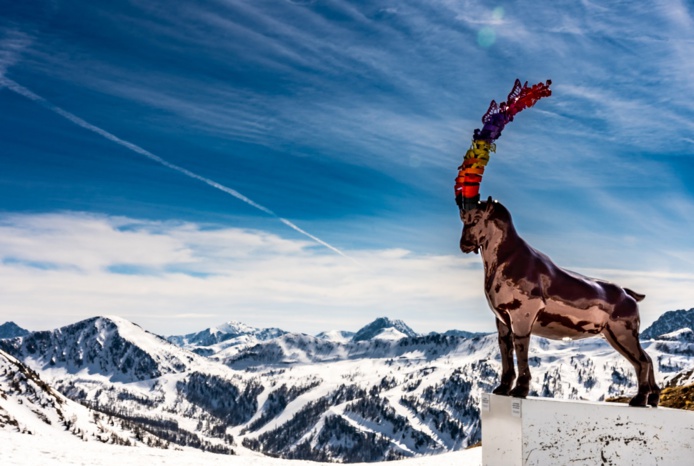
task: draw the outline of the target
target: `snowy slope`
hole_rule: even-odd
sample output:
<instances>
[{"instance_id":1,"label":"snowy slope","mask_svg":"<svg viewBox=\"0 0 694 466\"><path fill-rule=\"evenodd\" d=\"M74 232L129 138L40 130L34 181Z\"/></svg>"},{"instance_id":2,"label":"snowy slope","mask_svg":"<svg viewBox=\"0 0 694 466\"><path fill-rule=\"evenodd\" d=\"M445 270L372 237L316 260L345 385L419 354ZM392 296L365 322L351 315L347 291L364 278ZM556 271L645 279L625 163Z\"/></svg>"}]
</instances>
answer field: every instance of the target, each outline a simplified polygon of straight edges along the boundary
<instances>
[{"instance_id":1,"label":"snowy slope","mask_svg":"<svg viewBox=\"0 0 694 466\"><path fill-rule=\"evenodd\" d=\"M214 466L226 466L230 464L237 466L320 466L321 463L305 461L290 461L249 453L231 459L225 455L205 453L189 448L172 448L166 449L138 448L92 443L84 443L77 440L59 438L49 435L28 435L0 430L0 448L3 466L56 466L79 465L102 466L140 465L157 466L195 466L199 465ZM468 450L440 455L409 459L398 463L399 466L478 466L482 464L482 452L480 447Z\"/></svg>"},{"instance_id":2,"label":"snowy slope","mask_svg":"<svg viewBox=\"0 0 694 466\"><path fill-rule=\"evenodd\" d=\"M135 434L129 423L93 411L67 398L52 388L36 373L25 366L18 360L0 350L0 430L17 432L29 435L42 435L58 438L62 441L76 439L123 445L145 444L149 446L166 447L168 443L147 433Z\"/></svg>"},{"instance_id":3,"label":"snowy slope","mask_svg":"<svg viewBox=\"0 0 694 466\"><path fill-rule=\"evenodd\" d=\"M326 340L337 343L345 343L349 342L353 338L355 334L354 332L335 330L321 332L315 336L316 338Z\"/></svg>"}]
</instances>

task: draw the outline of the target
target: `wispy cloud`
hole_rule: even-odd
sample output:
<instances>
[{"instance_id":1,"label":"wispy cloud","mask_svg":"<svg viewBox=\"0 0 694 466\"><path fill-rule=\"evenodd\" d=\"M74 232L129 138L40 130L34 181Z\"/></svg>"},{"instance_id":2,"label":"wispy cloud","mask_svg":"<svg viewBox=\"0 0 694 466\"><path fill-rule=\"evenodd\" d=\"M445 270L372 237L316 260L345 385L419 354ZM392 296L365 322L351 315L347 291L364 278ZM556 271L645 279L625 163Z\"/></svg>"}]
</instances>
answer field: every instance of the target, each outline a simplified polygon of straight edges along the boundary
<instances>
[{"instance_id":1,"label":"wispy cloud","mask_svg":"<svg viewBox=\"0 0 694 466\"><path fill-rule=\"evenodd\" d=\"M495 15L495 8L478 1L457 2L437 1L428 6L415 2L402 2L393 16L378 16L385 5L358 8L349 2L334 2L331 7L351 21L338 22L309 5L277 4L277 11L251 3L227 2L183 6L185 14L155 6L143 7L146 14L160 19L154 26L148 16L118 18L138 34L134 40L148 44L146 34L160 39L161 54L170 58L171 69L156 69L143 61L134 73L130 67L94 53L81 55L82 64L68 56L60 56L58 65L47 53L42 56L53 73L82 85L166 111L191 122L200 131L283 149L290 143L318 151L322 158L335 158L384 170L386 166L407 167L410 154L429 164L443 165L460 142L460 133L471 132L490 97L500 98L520 70L522 79L555 78L557 102L547 104L568 119L555 130L563 136L573 133L571 146L575 152L591 154L596 139L654 150L691 132L693 123L681 118L677 126L670 125L689 105L659 86L659 93L649 93L653 80L666 78L670 68L687 66L676 46L669 44L664 28L673 22L682 32L687 18L685 5L668 8L628 5L629 13L590 3L553 5L524 11L508 5L502 16ZM494 58L476 43L479 25L494 25L503 47L509 47L510 55ZM550 142L557 134L535 134L537 143ZM650 36L659 42L646 45L628 45ZM650 25L651 11L655 11L656 25ZM68 64L72 61L81 70L77 74ZM614 69L615 60L620 60L621 73ZM192 60L187 68L177 65ZM634 17L644 22L633 25ZM234 63L245 63L243 70Z\"/></svg>"},{"instance_id":2,"label":"wispy cloud","mask_svg":"<svg viewBox=\"0 0 694 466\"><path fill-rule=\"evenodd\" d=\"M344 257L348 257L339 249L306 231L287 219L280 217L271 210L264 206L259 204L237 191L170 162L148 151L137 145L119 138L105 130L85 121L77 116L58 107L12 80L0 77L0 85L4 85L13 91L45 107L81 127L97 134L113 142L145 157L157 163L191 178L200 181L233 197L277 219L282 223L319 244Z\"/></svg>"},{"instance_id":3,"label":"wispy cloud","mask_svg":"<svg viewBox=\"0 0 694 466\"><path fill-rule=\"evenodd\" d=\"M188 7L185 15L156 12L166 17L163 25L152 27L149 21L136 18L121 18L133 30L161 36L173 45L159 52L177 63L188 50L192 56L191 67L172 70L158 70L145 62L135 74L129 66L94 52L77 57L69 54L70 43L62 50L48 50L43 43L36 52L49 74L103 92L109 92L124 98L175 113L177 117L191 120L198 129L274 147L282 147L284 141L317 146L325 156L336 156L355 163L384 166L379 156L400 165L403 159L392 157L393 148L404 141L422 159L438 147L433 142L452 139L451 127L444 120L459 117L432 106L432 100L461 99L459 83L453 87L443 86L424 64L430 54L444 54L446 44L455 43L460 33L454 30L440 45L434 38L425 40L416 48L407 47L406 29L428 28L413 4L397 16L404 26L367 18L347 3L335 5L359 19L361 30L355 31L351 25L342 26L309 9L290 5L293 22L253 5L242 3ZM268 82L267 94L249 85L229 85L222 73L248 81ZM372 145L373 137L363 141L351 137L352 131L366 131L378 136L380 144ZM424 112L416 121L407 121L403 115ZM347 143L351 146L349 152L334 149ZM373 33L374 41L363 39L363 32ZM249 66L259 71L257 76L245 72ZM302 97L303 106L295 106L297 95ZM234 66L236 62L245 63L243 71ZM388 90L381 89L379 82L388 82ZM218 68L220 72L212 74L204 70ZM447 33L442 27L436 30L436 34ZM408 133L407 128L417 129L416 134ZM422 73L433 78L423 80ZM72 65L82 70L77 74Z\"/></svg>"},{"instance_id":4,"label":"wispy cloud","mask_svg":"<svg viewBox=\"0 0 694 466\"><path fill-rule=\"evenodd\" d=\"M0 288L3 295L3 313L8 318L22 320L28 327L59 325L95 314L114 314L138 317L138 322L153 320L150 328L161 333L193 331L188 321L180 324L160 321L165 316L199 315L199 326L218 324L220 320L236 319L257 325L279 325L295 331L321 331L329 314L341 321L348 315L352 328L381 315L404 318L423 331L458 327L485 328L490 325L479 291L482 285L479 265L474 257L417 255L405 250L349 251L363 265L359 266L335 256L319 252L307 241L290 240L260 231L176 222L159 222L71 213L57 214L4 216L0 225ZM53 267L33 265L38 260ZM321 327L311 321L315 318L321 322Z\"/></svg>"},{"instance_id":5,"label":"wispy cloud","mask_svg":"<svg viewBox=\"0 0 694 466\"><path fill-rule=\"evenodd\" d=\"M21 56L22 51L29 47L32 42L32 38L18 29L12 28L0 29L0 78L4 76L8 69L17 63Z\"/></svg>"},{"instance_id":6,"label":"wispy cloud","mask_svg":"<svg viewBox=\"0 0 694 466\"><path fill-rule=\"evenodd\" d=\"M599 138L608 138L615 142L620 142L630 147L637 147L641 150L656 150L663 145L677 146L679 140L683 139L685 134L690 134L694 129L694 123L682 120L679 126L673 129L672 121L678 121L683 109L680 104L661 105L660 96L652 95L636 95L626 94L614 88L587 86L560 85L558 89L565 102L561 104L567 111L573 106L583 111L587 108L591 109L592 117L599 120L598 129L594 127L589 129ZM572 111L575 120L578 115Z\"/></svg>"}]
</instances>

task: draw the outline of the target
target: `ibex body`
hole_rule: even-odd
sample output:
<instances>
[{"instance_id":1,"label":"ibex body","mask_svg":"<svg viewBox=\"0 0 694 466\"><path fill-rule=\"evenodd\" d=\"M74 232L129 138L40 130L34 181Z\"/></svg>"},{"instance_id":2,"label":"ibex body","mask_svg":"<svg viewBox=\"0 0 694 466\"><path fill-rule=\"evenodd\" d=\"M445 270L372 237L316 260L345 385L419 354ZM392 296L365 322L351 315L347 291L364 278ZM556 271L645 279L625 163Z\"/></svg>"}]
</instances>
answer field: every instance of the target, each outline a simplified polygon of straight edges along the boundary
<instances>
[{"instance_id":1,"label":"ibex body","mask_svg":"<svg viewBox=\"0 0 694 466\"><path fill-rule=\"evenodd\" d=\"M530 246L517 234L508 210L490 197L487 202L481 202L477 208L460 212L464 225L460 246L464 253L481 251L485 276L485 295L496 317L502 366L501 382L493 393L518 397L527 397L531 378L528 362L528 348L531 334L552 339L578 339L601 335L634 366L638 380L638 393L629 403L634 406L658 405L660 391L655 381L652 361L641 347L638 337L640 320L637 302L645 297L630 290L605 281L589 278L556 266L548 257ZM514 365L514 351L517 357L518 369L517 379Z\"/></svg>"}]
</instances>

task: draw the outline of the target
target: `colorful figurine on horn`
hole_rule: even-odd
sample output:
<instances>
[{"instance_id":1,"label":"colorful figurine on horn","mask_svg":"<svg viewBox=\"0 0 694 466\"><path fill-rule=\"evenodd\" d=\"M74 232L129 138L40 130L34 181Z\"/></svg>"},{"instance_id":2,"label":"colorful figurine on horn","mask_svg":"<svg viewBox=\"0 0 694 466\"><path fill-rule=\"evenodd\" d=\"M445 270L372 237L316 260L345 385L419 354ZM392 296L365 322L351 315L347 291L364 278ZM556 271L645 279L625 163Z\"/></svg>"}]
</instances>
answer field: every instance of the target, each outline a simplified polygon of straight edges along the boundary
<instances>
[{"instance_id":1,"label":"colorful figurine on horn","mask_svg":"<svg viewBox=\"0 0 694 466\"><path fill-rule=\"evenodd\" d=\"M479 201L479 188L485 168L490 158L490 152L495 152L496 148L495 142L500 136L506 124L512 121L515 115L521 111L532 106L540 99L551 95L551 80L528 87L528 83L523 84L517 79L512 90L507 97L507 101L497 105L496 100L491 101L489 108L482 118L483 125L482 129L475 129L471 147L466 153L462 165L458 167L459 171L455 186L455 195L456 201L461 211L471 210L476 207Z\"/></svg>"}]
</instances>

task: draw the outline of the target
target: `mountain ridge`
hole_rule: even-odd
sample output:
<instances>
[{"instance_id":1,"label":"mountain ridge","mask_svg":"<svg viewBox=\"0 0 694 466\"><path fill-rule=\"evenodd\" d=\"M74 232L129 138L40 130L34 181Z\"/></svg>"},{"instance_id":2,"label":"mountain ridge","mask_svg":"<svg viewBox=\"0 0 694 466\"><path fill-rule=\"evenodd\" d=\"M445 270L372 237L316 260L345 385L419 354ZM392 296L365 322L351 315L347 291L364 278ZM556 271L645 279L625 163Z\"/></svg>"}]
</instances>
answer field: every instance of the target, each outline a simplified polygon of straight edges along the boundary
<instances>
[{"instance_id":1,"label":"mountain ridge","mask_svg":"<svg viewBox=\"0 0 694 466\"><path fill-rule=\"evenodd\" d=\"M165 373L180 372L196 361L197 356L186 352L156 335L146 331L136 324L116 316L100 316L88 319L50 331L42 331L32 332L22 337L0 340L0 348L20 359L32 359L32 369L38 370L59 367L72 374L83 372L105 375L114 381L129 382L136 380L144 380L158 377Z\"/></svg>"},{"instance_id":2,"label":"mountain ridge","mask_svg":"<svg viewBox=\"0 0 694 466\"><path fill-rule=\"evenodd\" d=\"M678 310L668 311L664 313L654 322L650 326L640 333L640 338L643 340L652 339L664 334L670 333L683 328L688 328L694 330L694 307L687 310L682 309Z\"/></svg>"},{"instance_id":3,"label":"mountain ridge","mask_svg":"<svg viewBox=\"0 0 694 466\"><path fill-rule=\"evenodd\" d=\"M364 325L372 339L338 341L300 333L288 333L225 353L225 347L209 357L199 356L120 318L100 316L49 332L33 332L25 337L0 341L0 347L8 347L61 393L96 410L154 431L164 440L227 453L240 445L258 453L285 458L343 462L381 461L458 450L480 441L479 397L497 385L501 368L496 334L474 335L471 339L457 332L418 334L396 338L378 338L383 330L400 332L389 318ZM531 396L595 400L635 393L636 387L632 366L600 338L567 342L533 338L529 349L532 374ZM694 333L688 329L680 329L642 343L656 365L659 384L678 384L691 380L694 367ZM152 370L117 378L111 376L128 354L135 359L140 350L148 355ZM81 350L83 364L77 367L72 359ZM101 366L99 361L112 361L116 355L116 363Z\"/></svg>"}]
</instances>

